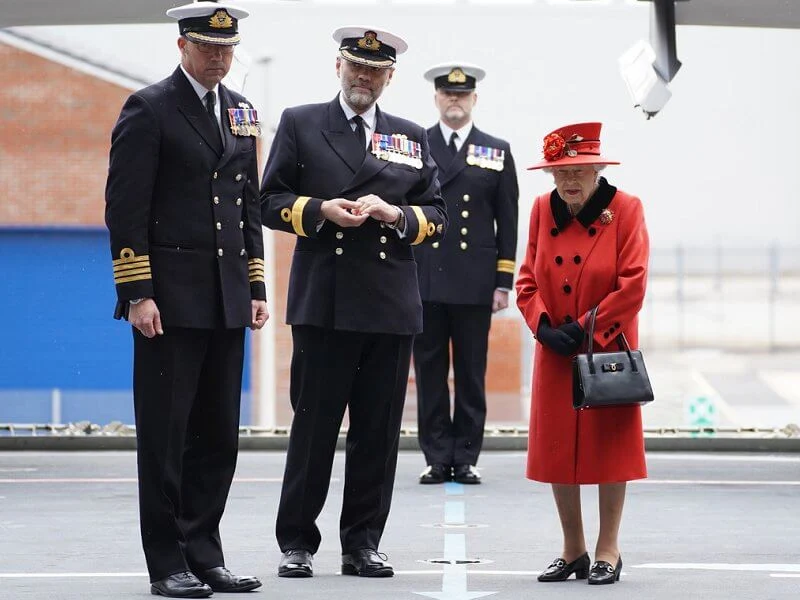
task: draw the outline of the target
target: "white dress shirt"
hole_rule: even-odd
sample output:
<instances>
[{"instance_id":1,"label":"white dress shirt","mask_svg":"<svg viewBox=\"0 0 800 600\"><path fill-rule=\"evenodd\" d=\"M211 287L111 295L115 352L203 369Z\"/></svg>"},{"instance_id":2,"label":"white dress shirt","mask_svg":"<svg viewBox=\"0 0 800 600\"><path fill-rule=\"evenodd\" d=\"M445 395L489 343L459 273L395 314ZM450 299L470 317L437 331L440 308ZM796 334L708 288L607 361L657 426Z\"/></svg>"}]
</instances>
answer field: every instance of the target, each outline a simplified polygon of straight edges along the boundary
<instances>
[{"instance_id":1,"label":"white dress shirt","mask_svg":"<svg viewBox=\"0 0 800 600\"><path fill-rule=\"evenodd\" d=\"M471 121L461 128L457 130L452 129L440 120L439 125L446 144L449 145L451 135L454 131L457 135L455 142L456 150L460 151L465 141L470 133L473 126Z\"/></svg>"},{"instance_id":2,"label":"white dress shirt","mask_svg":"<svg viewBox=\"0 0 800 600\"><path fill-rule=\"evenodd\" d=\"M366 148L369 149L372 141L372 135L375 131L376 119L376 106L374 103L368 110L360 114L364 122L366 143ZM355 124L352 120L357 114L345 101L341 92L339 94L339 102L344 112L346 118L351 128L355 133Z\"/></svg>"},{"instance_id":3,"label":"white dress shirt","mask_svg":"<svg viewBox=\"0 0 800 600\"><path fill-rule=\"evenodd\" d=\"M221 105L219 91L219 83L213 89L209 90L204 86L195 80L186 70L183 65L179 65L181 69L199 98L202 105L205 111L205 95L210 91L213 91L215 95L215 103L214 108L216 121L224 144L224 132L222 131L221 112Z\"/></svg>"}]
</instances>

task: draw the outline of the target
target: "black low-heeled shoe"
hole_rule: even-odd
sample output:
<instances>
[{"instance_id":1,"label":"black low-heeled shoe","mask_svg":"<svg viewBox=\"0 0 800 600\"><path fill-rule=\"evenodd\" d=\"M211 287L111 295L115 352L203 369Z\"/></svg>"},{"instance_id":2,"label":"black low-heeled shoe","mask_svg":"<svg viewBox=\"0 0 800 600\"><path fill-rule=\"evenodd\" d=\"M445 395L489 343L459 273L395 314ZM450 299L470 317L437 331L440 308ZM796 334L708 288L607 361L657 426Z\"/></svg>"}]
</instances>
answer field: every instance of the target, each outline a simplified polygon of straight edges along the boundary
<instances>
[{"instance_id":1,"label":"black low-heeled shoe","mask_svg":"<svg viewBox=\"0 0 800 600\"><path fill-rule=\"evenodd\" d=\"M564 581L570 577L574 572L576 579L586 579L589 575L590 559L588 553L585 553L569 563L560 557L554 560L537 578L539 582L557 582Z\"/></svg>"},{"instance_id":2,"label":"black low-heeled shoe","mask_svg":"<svg viewBox=\"0 0 800 600\"><path fill-rule=\"evenodd\" d=\"M616 567L605 561L596 561L591 567L588 579L588 584L593 585L612 584L620 579L622 564L621 556L617 559Z\"/></svg>"}]
</instances>

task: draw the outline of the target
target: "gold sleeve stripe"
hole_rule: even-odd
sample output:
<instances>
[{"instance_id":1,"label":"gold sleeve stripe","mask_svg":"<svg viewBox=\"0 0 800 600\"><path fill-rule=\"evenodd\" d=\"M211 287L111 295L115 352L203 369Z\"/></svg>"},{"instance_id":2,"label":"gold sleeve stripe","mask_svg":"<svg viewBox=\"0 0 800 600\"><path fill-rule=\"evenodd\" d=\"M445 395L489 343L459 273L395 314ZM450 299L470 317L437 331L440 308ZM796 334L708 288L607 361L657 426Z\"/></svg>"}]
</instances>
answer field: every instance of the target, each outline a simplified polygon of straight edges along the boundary
<instances>
[{"instance_id":1,"label":"gold sleeve stripe","mask_svg":"<svg viewBox=\"0 0 800 600\"><path fill-rule=\"evenodd\" d=\"M136 263L126 264L117 265L113 267L113 271L115 274L119 274L144 268L149 270L150 266L149 260Z\"/></svg>"},{"instance_id":2,"label":"gold sleeve stripe","mask_svg":"<svg viewBox=\"0 0 800 600\"><path fill-rule=\"evenodd\" d=\"M513 274L515 270L515 261L504 259L499 259L497 262L497 271L507 273Z\"/></svg>"},{"instance_id":3,"label":"gold sleeve stripe","mask_svg":"<svg viewBox=\"0 0 800 600\"><path fill-rule=\"evenodd\" d=\"M250 270L249 272L249 276L253 276L258 275L263 277L265 274L264 270L260 270L256 269L254 270Z\"/></svg>"},{"instance_id":4,"label":"gold sleeve stripe","mask_svg":"<svg viewBox=\"0 0 800 600\"><path fill-rule=\"evenodd\" d=\"M247 263L251 265L255 264L264 266L262 265L266 264L264 263L264 259L258 258L250 258Z\"/></svg>"},{"instance_id":5,"label":"gold sleeve stripe","mask_svg":"<svg viewBox=\"0 0 800 600\"><path fill-rule=\"evenodd\" d=\"M151 280L151 274L149 271L145 274L133 276L128 276L120 278L115 278L115 284L120 284L134 282L134 281Z\"/></svg>"},{"instance_id":6,"label":"gold sleeve stripe","mask_svg":"<svg viewBox=\"0 0 800 600\"><path fill-rule=\"evenodd\" d=\"M146 262L149 263L149 255L144 255L139 257L127 258L122 258L113 260L112 263L115 267L121 265L140 263Z\"/></svg>"},{"instance_id":7,"label":"gold sleeve stripe","mask_svg":"<svg viewBox=\"0 0 800 600\"><path fill-rule=\"evenodd\" d=\"M412 241L412 245L418 245L426 238L428 227L428 221L422 209L418 206L411 206L412 209L418 221L418 232L416 238Z\"/></svg>"},{"instance_id":8,"label":"gold sleeve stripe","mask_svg":"<svg viewBox=\"0 0 800 600\"><path fill-rule=\"evenodd\" d=\"M250 283L259 282L265 282L264 276L262 275L252 275L248 278Z\"/></svg>"},{"instance_id":9,"label":"gold sleeve stripe","mask_svg":"<svg viewBox=\"0 0 800 600\"><path fill-rule=\"evenodd\" d=\"M133 269L129 269L124 271L114 273L115 280L126 277L143 274L152 272L149 265L142 268Z\"/></svg>"},{"instance_id":10,"label":"gold sleeve stripe","mask_svg":"<svg viewBox=\"0 0 800 600\"><path fill-rule=\"evenodd\" d=\"M300 236L307 237L303 227L303 211L310 198L309 196L299 196L292 206L292 226L296 234Z\"/></svg>"}]
</instances>

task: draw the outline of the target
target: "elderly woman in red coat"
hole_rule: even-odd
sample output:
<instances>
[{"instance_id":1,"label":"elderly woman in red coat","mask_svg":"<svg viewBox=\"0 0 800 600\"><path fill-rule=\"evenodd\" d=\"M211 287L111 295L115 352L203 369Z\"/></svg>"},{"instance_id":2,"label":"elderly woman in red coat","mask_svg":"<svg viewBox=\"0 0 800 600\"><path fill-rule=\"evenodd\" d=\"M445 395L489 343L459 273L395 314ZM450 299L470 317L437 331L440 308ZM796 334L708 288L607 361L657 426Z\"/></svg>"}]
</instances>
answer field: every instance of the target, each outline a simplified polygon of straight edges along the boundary
<instances>
[{"instance_id":1,"label":"elderly woman in red coat","mask_svg":"<svg viewBox=\"0 0 800 600\"><path fill-rule=\"evenodd\" d=\"M593 344L596 351L604 348L623 332L633 349L638 345L638 315L644 300L649 251L649 242L640 199L617 189L598 173L607 165L619 164L600 155L600 123L581 123L560 128L544 138L544 160L529 169L545 169L553 175L556 189L536 198L531 213L527 250L516 284L518 306L538 342L535 355L530 418L527 478L551 484L564 536L563 554L539 575L539 581L563 581L573 574L593 585L617 582L622 568L618 538L627 481L647 477L641 416L639 405L575 411L572 406L571 357L581 350L588 311L598 306ZM583 530L580 490L582 484L599 484L600 529L595 550L595 562L590 564Z\"/></svg>"}]
</instances>

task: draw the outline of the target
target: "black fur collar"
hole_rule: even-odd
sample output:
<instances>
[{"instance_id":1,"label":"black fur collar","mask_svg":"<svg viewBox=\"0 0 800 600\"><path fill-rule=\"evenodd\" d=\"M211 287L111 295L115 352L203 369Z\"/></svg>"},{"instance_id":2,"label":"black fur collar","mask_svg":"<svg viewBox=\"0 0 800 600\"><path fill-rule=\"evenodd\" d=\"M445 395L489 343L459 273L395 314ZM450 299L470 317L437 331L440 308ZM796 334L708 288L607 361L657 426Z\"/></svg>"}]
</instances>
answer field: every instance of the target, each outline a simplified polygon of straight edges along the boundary
<instances>
[{"instance_id":1,"label":"black fur collar","mask_svg":"<svg viewBox=\"0 0 800 600\"><path fill-rule=\"evenodd\" d=\"M610 204L618 188L609 184L605 177L600 177L598 188L579 212L575 218L584 228L588 228ZM558 230L563 231L573 219L567 203L561 198L556 189L551 192L550 205L554 221Z\"/></svg>"}]
</instances>

